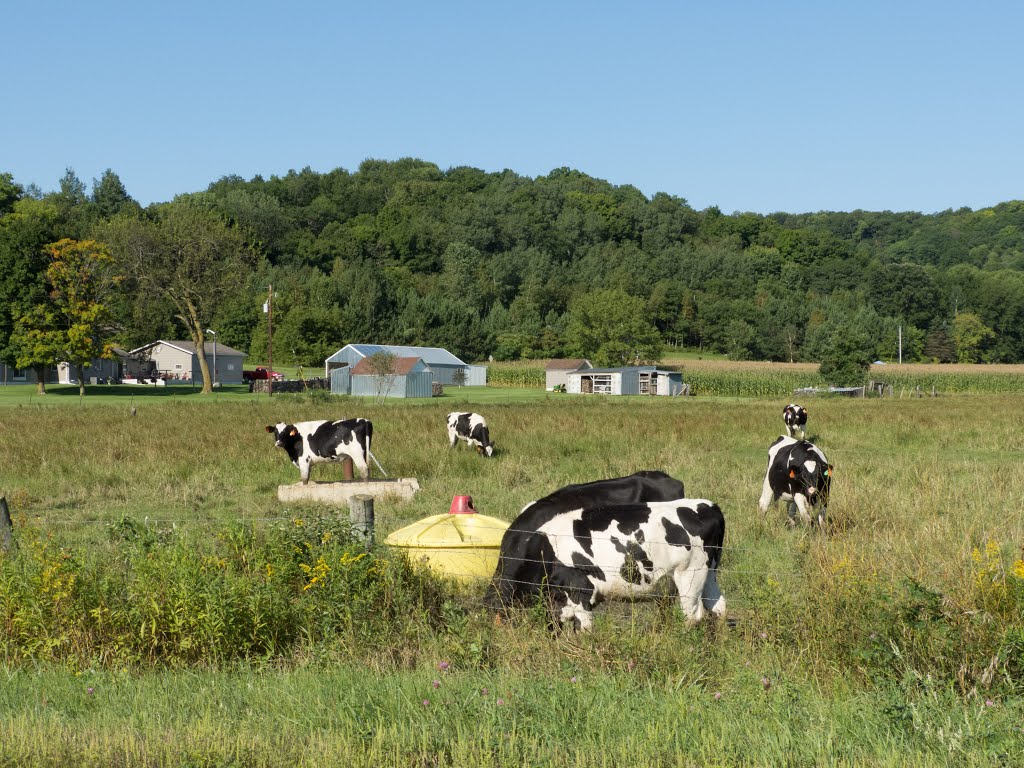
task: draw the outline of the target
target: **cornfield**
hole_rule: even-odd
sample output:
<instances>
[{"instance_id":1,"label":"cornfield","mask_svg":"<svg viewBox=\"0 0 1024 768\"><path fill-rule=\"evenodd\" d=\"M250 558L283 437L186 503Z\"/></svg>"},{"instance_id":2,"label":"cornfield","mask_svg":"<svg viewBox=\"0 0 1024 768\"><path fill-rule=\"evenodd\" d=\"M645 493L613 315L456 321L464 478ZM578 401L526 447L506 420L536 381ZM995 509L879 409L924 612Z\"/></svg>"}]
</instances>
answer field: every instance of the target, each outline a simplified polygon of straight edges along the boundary
<instances>
[{"instance_id":1,"label":"cornfield","mask_svg":"<svg viewBox=\"0 0 1024 768\"><path fill-rule=\"evenodd\" d=\"M804 363L795 364L759 362L699 361L686 363L681 366L685 383L690 384L692 394L700 396L764 397L787 397L800 388L828 386L819 374L817 365ZM892 387L893 396L911 396L919 389L924 393L957 394L1024 393L1024 366L948 365L873 366L863 384L873 381ZM488 367L488 383L497 387L541 388L545 386L544 361L523 361L507 363L491 363Z\"/></svg>"}]
</instances>

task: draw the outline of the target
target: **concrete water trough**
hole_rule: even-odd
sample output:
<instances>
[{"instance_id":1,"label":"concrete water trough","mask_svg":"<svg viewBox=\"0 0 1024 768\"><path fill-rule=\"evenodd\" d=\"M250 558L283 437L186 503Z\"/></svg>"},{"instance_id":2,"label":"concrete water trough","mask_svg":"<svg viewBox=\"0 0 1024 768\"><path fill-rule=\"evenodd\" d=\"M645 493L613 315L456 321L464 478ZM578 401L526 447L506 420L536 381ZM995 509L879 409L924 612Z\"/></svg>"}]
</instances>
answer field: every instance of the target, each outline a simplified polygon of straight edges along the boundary
<instances>
[{"instance_id":1,"label":"concrete water trough","mask_svg":"<svg viewBox=\"0 0 1024 768\"><path fill-rule=\"evenodd\" d=\"M346 504L351 496L363 494L379 498L384 497L394 497L406 500L411 500L420 487L416 478L398 478L390 479L361 481L357 480L334 482L311 482L305 485L300 483L278 486L278 500L285 503L292 502L307 501L336 504Z\"/></svg>"}]
</instances>

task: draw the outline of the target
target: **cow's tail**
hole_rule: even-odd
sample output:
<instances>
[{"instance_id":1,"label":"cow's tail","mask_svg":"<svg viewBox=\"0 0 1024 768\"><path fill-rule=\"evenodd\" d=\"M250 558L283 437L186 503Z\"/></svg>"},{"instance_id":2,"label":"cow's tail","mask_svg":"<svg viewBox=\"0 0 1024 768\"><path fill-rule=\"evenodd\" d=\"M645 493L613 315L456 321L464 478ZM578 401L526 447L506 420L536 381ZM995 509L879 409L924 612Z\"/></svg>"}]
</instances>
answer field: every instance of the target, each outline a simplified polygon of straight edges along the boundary
<instances>
[{"instance_id":1,"label":"cow's tail","mask_svg":"<svg viewBox=\"0 0 1024 768\"><path fill-rule=\"evenodd\" d=\"M371 455L371 446L373 431L373 426L371 421L367 420L365 423L365 440L364 449L367 455Z\"/></svg>"}]
</instances>

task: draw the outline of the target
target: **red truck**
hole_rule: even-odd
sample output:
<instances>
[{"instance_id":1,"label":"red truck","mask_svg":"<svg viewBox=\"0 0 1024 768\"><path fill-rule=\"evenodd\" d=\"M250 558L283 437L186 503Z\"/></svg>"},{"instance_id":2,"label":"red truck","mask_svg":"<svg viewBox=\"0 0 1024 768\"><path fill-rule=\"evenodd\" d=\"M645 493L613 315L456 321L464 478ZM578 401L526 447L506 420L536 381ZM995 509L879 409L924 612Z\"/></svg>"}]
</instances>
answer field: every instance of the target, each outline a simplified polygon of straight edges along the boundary
<instances>
[{"instance_id":1,"label":"red truck","mask_svg":"<svg viewBox=\"0 0 1024 768\"><path fill-rule=\"evenodd\" d=\"M271 372L264 367L258 367L253 370L243 370L242 375L244 381L264 380L271 378L276 381L283 380L283 374L276 372Z\"/></svg>"}]
</instances>

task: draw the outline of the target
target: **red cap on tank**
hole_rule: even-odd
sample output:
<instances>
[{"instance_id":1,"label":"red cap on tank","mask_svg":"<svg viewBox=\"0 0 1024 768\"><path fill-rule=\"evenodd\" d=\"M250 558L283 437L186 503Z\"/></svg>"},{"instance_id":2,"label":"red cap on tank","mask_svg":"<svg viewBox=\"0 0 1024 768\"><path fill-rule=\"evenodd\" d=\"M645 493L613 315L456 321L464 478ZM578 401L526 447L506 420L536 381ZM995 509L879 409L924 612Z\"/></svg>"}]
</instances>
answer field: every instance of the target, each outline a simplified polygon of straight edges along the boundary
<instances>
[{"instance_id":1,"label":"red cap on tank","mask_svg":"<svg viewBox=\"0 0 1024 768\"><path fill-rule=\"evenodd\" d=\"M465 495L455 495L448 514L474 514L478 511L473 507L473 501L471 496Z\"/></svg>"}]
</instances>

